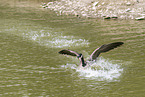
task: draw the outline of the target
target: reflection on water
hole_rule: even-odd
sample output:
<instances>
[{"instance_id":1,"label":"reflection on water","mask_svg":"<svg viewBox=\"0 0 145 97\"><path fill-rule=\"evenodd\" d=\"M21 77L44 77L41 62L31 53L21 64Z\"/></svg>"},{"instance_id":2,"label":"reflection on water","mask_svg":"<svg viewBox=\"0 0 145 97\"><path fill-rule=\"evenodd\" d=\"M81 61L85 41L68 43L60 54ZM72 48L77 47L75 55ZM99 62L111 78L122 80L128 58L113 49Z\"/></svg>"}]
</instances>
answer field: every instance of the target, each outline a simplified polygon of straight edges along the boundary
<instances>
[{"instance_id":1,"label":"reflection on water","mask_svg":"<svg viewBox=\"0 0 145 97\"><path fill-rule=\"evenodd\" d=\"M94 79L98 81L117 81L117 78L118 80L121 74L122 72L123 74L123 68L120 67L121 64L117 65L119 64L114 64L108 60L105 59L101 57L102 58L98 58L97 62L90 62L88 67L84 68L83 67L79 67L75 64L70 64L62 65L61 67L65 68L63 69L68 69L68 71L74 71L71 73L78 72L79 74L79 76L83 77L81 78ZM76 71L71 70L69 69L73 69Z\"/></svg>"}]
</instances>

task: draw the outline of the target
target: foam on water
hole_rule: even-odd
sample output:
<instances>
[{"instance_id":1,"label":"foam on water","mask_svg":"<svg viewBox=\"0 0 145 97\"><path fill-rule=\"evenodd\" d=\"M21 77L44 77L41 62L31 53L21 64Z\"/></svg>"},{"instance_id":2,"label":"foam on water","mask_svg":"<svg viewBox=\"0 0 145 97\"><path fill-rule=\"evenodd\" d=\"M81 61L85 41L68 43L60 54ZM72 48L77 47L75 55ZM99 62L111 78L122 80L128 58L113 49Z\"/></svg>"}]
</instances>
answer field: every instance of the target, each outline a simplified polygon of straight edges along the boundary
<instances>
[{"instance_id":1,"label":"foam on water","mask_svg":"<svg viewBox=\"0 0 145 97\"><path fill-rule=\"evenodd\" d=\"M43 30L39 31L33 31L29 32L26 34L23 35L31 39L32 40L36 41L37 42L41 45L45 45L46 46L48 45L50 47L60 48L64 47L77 46L83 46L83 45L87 46L89 44L87 40L79 38L79 37L70 36L66 36L61 33L57 32L51 32L50 30L50 32Z\"/></svg>"},{"instance_id":2,"label":"foam on water","mask_svg":"<svg viewBox=\"0 0 145 97\"><path fill-rule=\"evenodd\" d=\"M78 72L78 74L81 78L92 79L96 79L98 81L114 81L118 80L118 79L121 75L122 71L123 73L123 68L119 67L121 66L117 64L113 64L112 62L101 57L101 58L98 59L97 62L89 62L89 66L88 66L85 68L81 67L77 67L79 66L75 64L70 64L62 65L62 67L69 70L70 71L74 72L74 69L77 74Z\"/></svg>"}]
</instances>

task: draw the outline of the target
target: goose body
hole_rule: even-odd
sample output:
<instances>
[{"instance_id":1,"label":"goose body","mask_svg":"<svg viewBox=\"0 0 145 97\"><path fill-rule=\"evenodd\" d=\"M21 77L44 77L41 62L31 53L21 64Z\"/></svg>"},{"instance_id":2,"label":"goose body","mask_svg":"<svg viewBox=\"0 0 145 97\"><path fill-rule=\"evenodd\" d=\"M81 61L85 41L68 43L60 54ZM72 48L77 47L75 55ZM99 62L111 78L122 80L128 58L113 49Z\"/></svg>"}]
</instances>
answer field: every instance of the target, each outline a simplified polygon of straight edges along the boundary
<instances>
[{"instance_id":1,"label":"goose body","mask_svg":"<svg viewBox=\"0 0 145 97\"><path fill-rule=\"evenodd\" d=\"M88 61L96 61L100 54L111 50L118 47L119 46L125 43L121 42L115 42L113 43L105 44L98 48L94 50L92 54L90 55L90 59ZM81 66L83 67L87 66L87 61L84 60L84 58L82 54L80 53L78 53L74 51L66 49L62 49L64 50L59 51L59 54L64 54L73 56L77 56L77 57L80 61L81 62Z\"/></svg>"}]
</instances>

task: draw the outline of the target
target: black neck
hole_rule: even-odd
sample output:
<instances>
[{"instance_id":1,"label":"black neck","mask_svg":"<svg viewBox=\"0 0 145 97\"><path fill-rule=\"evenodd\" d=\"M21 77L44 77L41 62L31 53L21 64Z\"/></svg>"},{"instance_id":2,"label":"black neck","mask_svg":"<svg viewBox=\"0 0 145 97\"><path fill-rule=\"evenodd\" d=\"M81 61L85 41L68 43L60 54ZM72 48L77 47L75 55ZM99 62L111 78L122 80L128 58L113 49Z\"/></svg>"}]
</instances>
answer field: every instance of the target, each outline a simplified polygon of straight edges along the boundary
<instances>
[{"instance_id":1,"label":"black neck","mask_svg":"<svg viewBox=\"0 0 145 97\"><path fill-rule=\"evenodd\" d=\"M85 62L83 57L81 58L82 66L85 67L86 66L86 62Z\"/></svg>"}]
</instances>

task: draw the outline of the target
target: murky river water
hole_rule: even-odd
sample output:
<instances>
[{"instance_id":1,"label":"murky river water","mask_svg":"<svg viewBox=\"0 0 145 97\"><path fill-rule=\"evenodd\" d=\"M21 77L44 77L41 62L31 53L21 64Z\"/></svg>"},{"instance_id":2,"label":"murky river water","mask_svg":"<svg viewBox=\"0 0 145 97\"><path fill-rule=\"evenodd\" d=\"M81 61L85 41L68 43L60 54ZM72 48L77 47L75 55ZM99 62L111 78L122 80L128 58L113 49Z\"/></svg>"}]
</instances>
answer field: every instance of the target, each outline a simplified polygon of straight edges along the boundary
<instances>
[{"instance_id":1,"label":"murky river water","mask_svg":"<svg viewBox=\"0 0 145 97\"><path fill-rule=\"evenodd\" d=\"M20 0L18 1L6 1L1 0L0 3L0 96L5 97L64 97L143 97L145 94L145 21L123 20L104 20L90 19L78 18L71 16L58 16L49 10L41 9L38 5L42 4L38 0L33 2L33 3L29 1L25 2ZM122 40L125 44L122 46L107 53L102 54L96 63L94 63L89 68L83 69L78 68L79 61L75 57L59 55L58 51L62 49L70 49L84 54L85 58L88 58L92 51L103 44L114 42Z\"/></svg>"}]
</instances>

